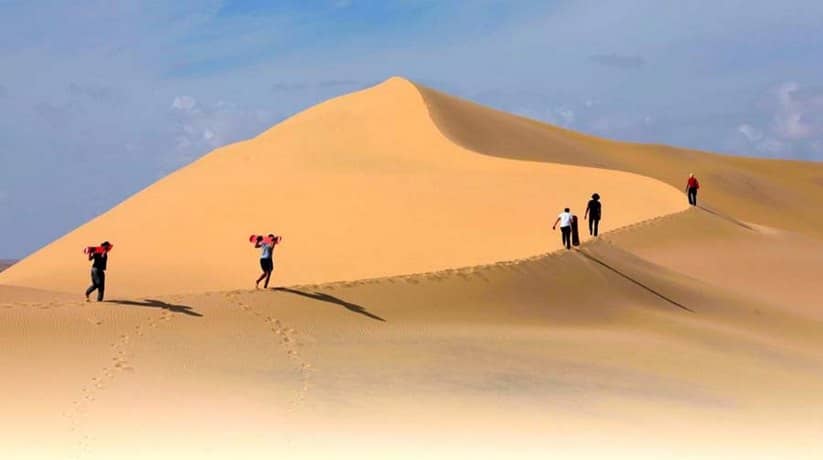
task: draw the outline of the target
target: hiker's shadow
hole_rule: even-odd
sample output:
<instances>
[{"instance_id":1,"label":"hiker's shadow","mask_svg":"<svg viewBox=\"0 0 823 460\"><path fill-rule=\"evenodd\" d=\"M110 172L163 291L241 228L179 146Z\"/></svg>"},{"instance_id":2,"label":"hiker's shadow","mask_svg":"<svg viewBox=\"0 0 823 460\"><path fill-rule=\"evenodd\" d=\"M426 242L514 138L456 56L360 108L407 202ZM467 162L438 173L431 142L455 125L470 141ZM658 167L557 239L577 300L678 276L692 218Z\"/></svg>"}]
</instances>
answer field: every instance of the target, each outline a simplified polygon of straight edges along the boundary
<instances>
[{"instance_id":1,"label":"hiker's shadow","mask_svg":"<svg viewBox=\"0 0 823 460\"><path fill-rule=\"evenodd\" d=\"M625 279L645 290L668 303L681 309L694 314L694 310L676 301L635 278L627 274L615 267L596 257L592 254L582 249L577 249L576 252L586 258L598 264Z\"/></svg>"},{"instance_id":2,"label":"hiker's shadow","mask_svg":"<svg viewBox=\"0 0 823 460\"><path fill-rule=\"evenodd\" d=\"M755 229L745 223L730 216L719 212L707 207L703 205L696 205L697 208L702 210L706 212L726 220L736 225L751 231L755 231Z\"/></svg>"},{"instance_id":3,"label":"hiker's shadow","mask_svg":"<svg viewBox=\"0 0 823 460\"><path fill-rule=\"evenodd\" d=\"M324 302L330 303L342 306L348 310L358 314L363 315L372 319L385 322L386 320L370 312L364 307L344 300L328 294L317 292L306 292L294 289L283 287L273 288L274 291L285 292Z\"/></svg>"},{"instance_id":4,"label":"hiker's shadow","mask_svg":"<svg viewBox=\"0 0 823 460\"><path fill-rule=\"evenodd\" d=\"M192 309L192 307L184 305L172 304L162 301L154 299L144 299L143 301L123 300L109 300L105 302L131 306L137 306L144 307L159 308L170 311L174 313L180 313L191 316L202 317L202 314Z\"/></svg>"}]
</instances>

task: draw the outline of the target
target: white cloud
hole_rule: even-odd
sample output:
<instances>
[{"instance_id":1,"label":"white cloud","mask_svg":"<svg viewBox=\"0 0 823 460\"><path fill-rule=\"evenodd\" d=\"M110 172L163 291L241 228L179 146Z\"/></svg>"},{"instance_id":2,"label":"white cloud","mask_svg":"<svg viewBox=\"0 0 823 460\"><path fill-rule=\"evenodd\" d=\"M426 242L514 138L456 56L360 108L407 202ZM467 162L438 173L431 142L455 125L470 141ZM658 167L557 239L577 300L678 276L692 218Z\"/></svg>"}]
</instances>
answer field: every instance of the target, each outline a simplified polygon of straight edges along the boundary
<instances>
[{"instance_id":1,"label":"white cloud","mask_svg":"<svg viewBox=\"0 0 823 460\"><path fill-rule=\"evenodd\" d=\"M196 99L190 96L176 96L173 100L171 107L173 109L187 112L191 112L195 110L197 103Z\"/></svg>"},{"instance_id":2,"label":"white cloud","mask_svg":"<svg viewBox=\"0 0 823 460\"><path fill-rule=\"evenodd\" d=\"M756 152L772 156L795 155L802 157L821 155L820 145L823 141L823 90L804 87L795 82L784 82L768 93L765 105L766 117L770 120L759 127L750 123L744 123L737 126L737 131L746 139L748 146Z\"/></svg>"},{"instance_id":3,"label":"white cloud","mask_svg":"<svg viewBox=\"0 0 823 460\"><path fill-rule=\"evenodd\" d=\"M745 123L738 126L738 130L747 140L751 142L755 142L759 141L763 139L763 133L749 124Z\"/></svg>"},{"instance_id":4,"label":"white cloud","mask_svg":"<svg viewBox=\"0 0 823 460\"><path fill-rule=\"evenodd\" d=\"M556 111L557 116L562 120L561 123L562 126L570 126L574 123L575 119L575 114L573 110L565 108L561 108Z\"/></svg>"},{"instance_id":5,"label":"white cloud","mask_svg":"<svg viewBox=\"0 0 823 460\"><path fill-rule=\"evenodd\" d=\"M804 140L823 135L823 91L803 90L796 82L786 82L778 87L775 91L778 107L773 120L773 127L776 134L782 138L792 140Z\"/></svg>"},{"instance_id":6,"label":"white cloud","mask_svg":"<svg viewBox=\"0 0 823 460\"><path fill-rule=\"evenodd\" d=\"M254 136L278 121L272 113L264 109L244 107L221 99L214 103L201 102L190 96L176 96L172 104L170 118L174 140L174 153L165 157L162 162L169 168L174 168L193 160L213 149Z\"/></svg>"},{"instance_id":7,"label":"white cloud","mask_svg":"<svg viewBox=\"0 0 823 460\"><path fill-rule=\"evenodd\" d=\"M761 152L777 156L790 153L792 149L791 145L789 143L772 138L767 138L757 144L757 147Z\"/></svg>"},{"instance_id":8,"label":"white cloud","mask_svg":"<svg viewBox=\"0 0 823 460\"><path fill-rule=\"evenodd\" d=\"M748 123L744 123L738 126L737 131L745 140L744 146L748 145L747 150L753 150L753 152L770 156L778 156L792 152L792 144L784 140L780 140L773 135L768 135Z\"/></svg>"}]
</instances>

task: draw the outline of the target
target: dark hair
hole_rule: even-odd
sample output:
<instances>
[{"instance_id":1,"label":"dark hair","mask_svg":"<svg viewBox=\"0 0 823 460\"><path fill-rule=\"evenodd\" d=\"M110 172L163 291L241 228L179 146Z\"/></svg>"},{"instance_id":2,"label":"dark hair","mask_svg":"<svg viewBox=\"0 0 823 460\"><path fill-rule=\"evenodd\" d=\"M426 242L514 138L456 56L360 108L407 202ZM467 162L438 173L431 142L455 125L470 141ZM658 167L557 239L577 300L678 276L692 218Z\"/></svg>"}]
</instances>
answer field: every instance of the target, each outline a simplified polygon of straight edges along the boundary
<instances>
[{"instance_id":1,"label":"dark hair","mask_svg":"<svg viewBox=\"0 0 823 460\"><path fill-rule=\"evenodd\" d=\"M109 247L111 246L110 242L106 241L105 241L99 246L104 247Z\"/></svg>"},{"instance_id":2,"label":"dark hair","mask_svg":"<svg viewBox=\"0 0 823 460\"><path fill-rule=\"evenodd\" d=\"M570 208L564 208L564 212L570 212Z\"/></svg>"},{"instance_id":3,"label":"dark hair","mask_svg":"<svg viewBox=\"0 0 823 460\"><path fill-rule=\"evenodd\" d=\"M597 200L599 200L600 196L598 193L594 193L592 196L592 199Z\"/></svg>"},{"instance_id":4,"label":"dark hair","mask_svg":"<svg viewBox=\"0 0 823 460\"><path fill-rule=\"evenodd\" d=\"M270 233L269 235L268 233L268 237L274 238L275 236L275 235Z\"/></svg>"},{"instance_id":5,"label":"dark hair","mask_svg":"<svg viewBox=\"0 0 823 460\"><path fill-rule=\"evenodd\" d=\"M258 235L256 238L256 241L259 242L263 240L263 236Z\"/></svg>"}]
</instances>

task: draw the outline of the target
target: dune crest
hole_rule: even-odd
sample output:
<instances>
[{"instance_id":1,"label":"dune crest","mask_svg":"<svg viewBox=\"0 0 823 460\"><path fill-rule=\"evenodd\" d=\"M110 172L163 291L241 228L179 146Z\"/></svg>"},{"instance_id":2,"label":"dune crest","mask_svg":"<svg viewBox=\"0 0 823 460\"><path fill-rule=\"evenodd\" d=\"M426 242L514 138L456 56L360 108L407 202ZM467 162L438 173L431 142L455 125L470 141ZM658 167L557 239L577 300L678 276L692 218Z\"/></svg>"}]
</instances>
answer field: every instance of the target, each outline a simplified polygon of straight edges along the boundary
<instances>
[{"instance_id":1,"label":"dune crest","mask_svg":"<svg viewBox=\"0 0 823 460\"><path fill-rule=\"evenodd\" d=\"M686 208L685 198L675 189L657 180L630 173L584 167L507 159L478 154L448 139L433 120L425 99L415 84L396 76L374 87L327 101L288 119L251 140L220 148L166 177L0 274L0 283L79 293L88 282L88 265L80 249L107 239L116 245L110 259L108 284L111 295L192 292L250 288L258 272L258 252L247 242L248 234L272 232L285 236L276 252L274 281L278 285L318 283L422 272L522 258L560 248L559 234L550 230L556 214L567 205L582 216L587 198L595 190L605 198L602 232ZM505 139L519 134L504 127L491 137ZM566 142L553 142L550 148L567 149Z\"/></svg>"},{"instance_id":2,"label":"dune crest","mask_svg":"<svg viewBox=\"0 0 823 460\"><path fill-rule=\"evenodd\" d=\"M823 163L755 158L716 154L668 146L619 142L583 134L496 110L422 86L417 85L439 130L453 142L473 151L497 157L594 167L634 173L660 180L681 191L690 172L696 173L702 184L699 201L715 212L741 220L802 232L814 236L823 236L823 214L817 211L817 203L823 181Z\"/></svg>"}]
</instances>

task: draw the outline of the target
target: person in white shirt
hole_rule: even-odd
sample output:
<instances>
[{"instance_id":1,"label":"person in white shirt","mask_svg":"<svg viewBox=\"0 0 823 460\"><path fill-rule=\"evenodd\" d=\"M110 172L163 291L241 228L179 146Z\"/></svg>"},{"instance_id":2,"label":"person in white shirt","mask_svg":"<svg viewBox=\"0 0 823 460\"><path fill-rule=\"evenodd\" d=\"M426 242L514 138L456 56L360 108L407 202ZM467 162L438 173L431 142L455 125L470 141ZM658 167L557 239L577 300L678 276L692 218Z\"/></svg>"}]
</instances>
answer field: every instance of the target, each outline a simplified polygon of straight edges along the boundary
<instances>
[{"instance_id":1,"label":"person in white shirt","mask_svg":"<svg viewBox=\"0 0 823 460\"><path fill-rule=\"evenodd\" d=\"M269 283L274 266L273 261L273 254L274 246L280 242L280 238L270 233L267 237L259 236L256 237L255 248L261 248L260 263L262 273L256 281L256 288L259 289L259 283L265 279L264 288L268 288Z\"/></svg>"},{"instance_id":2,"label":"person in white shirt","mask_svg":"<svg viewBox=\"0 0 823 460\"><path fill-rule=\"evenodd\" d=\"M559 214L552 228L555 231L559 222L560 227L562 239L562 243L567 249L571 249L571 228L573 216L572 215L569 208L565 208L563 212Z\"/></svg>"}]
</instances>

